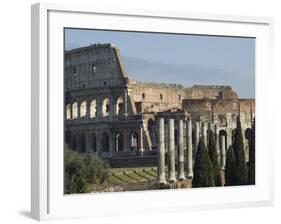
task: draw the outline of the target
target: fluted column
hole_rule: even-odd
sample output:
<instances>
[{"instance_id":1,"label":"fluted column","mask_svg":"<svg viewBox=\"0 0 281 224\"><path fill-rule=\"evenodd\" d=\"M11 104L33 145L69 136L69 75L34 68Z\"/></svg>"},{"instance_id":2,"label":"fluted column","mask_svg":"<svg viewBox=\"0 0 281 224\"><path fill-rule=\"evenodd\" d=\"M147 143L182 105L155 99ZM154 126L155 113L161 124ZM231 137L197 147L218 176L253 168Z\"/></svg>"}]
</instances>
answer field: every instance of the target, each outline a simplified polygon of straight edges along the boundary
<instances>
[{"instance_id":1,"label":"fluted column","mask_svg":"<svg viewBox=\"0 0 281 224\"><path fill-rule=\"evenodd\" d=\"M178 125L179 125L178 130L178 145L179 149L178 162L178 178L179 180L183 180L185 179L184 170L184 149L183 132L183 120L179 120Z\"/></svg>"},{"instance_id":2,"label":"fluted column","mask_svg":"<svg viewBox=\"0 0 281 224\"><path fill-rule=\"evenodd\" d=\"M225 141L225 136L223 135L221 135L220 138L221 154L221 167L224 171L225 168L226 162L226 156Z\"/></svg>"},{"instance_id":3,"label":"fluted column","mask_svg":"<svg viewBox=\"0 0 281 224\"><path fill-rule=\"evenodd\" d=\"M193 176L193 160L192 156L193 158L192 151L192 122L190 118L187 123L187 177L192 178Z\"/></svg>"},{"instance_id":4,"label":"fluted column","mask_svg":"<svg viewBox=\"0 0 281 224\"><path fill-rule=\"evenodd\" d=\"M160 184L164 184L166 183L165 174L165 147L164 130L164 118L159 118L158 121L158 173L157 182Z\"/></svg>"},{"instance_id":5,"label":"fluted column","mask_svg":"<svg viewBox=\"0 0 281 224\"><path fill-rule=\"evenodd\" d=\"M176 181L175 170L175 147L174 130L174 119L169 119L168 122L168 144L169 162L169 169L168 178L169 182L174 182Z\"/></svg>"}]
</instances>

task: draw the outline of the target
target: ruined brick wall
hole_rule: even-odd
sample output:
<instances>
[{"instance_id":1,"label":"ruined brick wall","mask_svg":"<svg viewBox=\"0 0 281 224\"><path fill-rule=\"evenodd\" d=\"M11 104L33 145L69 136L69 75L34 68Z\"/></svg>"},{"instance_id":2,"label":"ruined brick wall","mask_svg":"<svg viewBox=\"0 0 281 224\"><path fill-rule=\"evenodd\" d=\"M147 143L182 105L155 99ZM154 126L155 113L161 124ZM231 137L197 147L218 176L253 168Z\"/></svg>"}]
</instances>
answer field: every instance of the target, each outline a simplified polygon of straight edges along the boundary
<instances>
[{"instance_id":1,"label":"ruined brick wall","mask_svg":"<svg viewBox=\"0 0 281 224\"><path fill-rule=\"evenodd\" d=\"M232 90L233 89L229 86L224 86L206 85L195 85L188 89L186 89L186 98L191 99L237 99L238 97L236 92Z\"/></svg>"}]
</instances>

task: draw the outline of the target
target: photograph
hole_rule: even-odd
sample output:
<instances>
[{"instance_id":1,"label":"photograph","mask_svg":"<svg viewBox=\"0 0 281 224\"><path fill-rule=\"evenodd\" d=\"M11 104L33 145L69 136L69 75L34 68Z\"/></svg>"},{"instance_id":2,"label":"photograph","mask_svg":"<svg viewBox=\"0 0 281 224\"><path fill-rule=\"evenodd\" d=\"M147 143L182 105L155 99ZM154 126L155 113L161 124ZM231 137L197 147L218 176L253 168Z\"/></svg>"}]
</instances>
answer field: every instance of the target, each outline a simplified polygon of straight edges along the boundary
<instances>
[{"instance_id":1,"label":"photograph","mask_svg":"<svg viewBox=\"0 0 281 224\"><path fill-rule=\"evenodd\" d=\"M170 189L170 190L211 187L222 188L247 185L255 185L255 95L256 37L223 36L180 33L169 33L117 30L88 29L71 27L64 27L64 105L62 105L64 113L64 147L64 194L120 192Z\"/></svg>"}]
</instances>

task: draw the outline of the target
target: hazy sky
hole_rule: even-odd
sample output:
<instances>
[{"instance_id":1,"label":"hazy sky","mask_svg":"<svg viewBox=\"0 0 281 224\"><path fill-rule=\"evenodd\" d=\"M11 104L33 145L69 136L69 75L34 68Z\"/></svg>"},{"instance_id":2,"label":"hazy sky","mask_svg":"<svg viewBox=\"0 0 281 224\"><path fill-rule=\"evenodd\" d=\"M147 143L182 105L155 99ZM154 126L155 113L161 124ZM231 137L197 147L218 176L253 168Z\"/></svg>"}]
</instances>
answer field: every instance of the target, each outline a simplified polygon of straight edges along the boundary
<instances>
[{"instance_id":1,"label":"hazy sky","mask_svg":"<svg viewBox=\"0 0 281 224\"><path fill-rule=\"evenodd\" d=\"M224 37L210 36L186 35L165 34L153 33L127 32L92 30L70 29L65 29L65 46L67 50L78 47L96 43L114 43L119 49L129 76L137 80L179 83L185 86L191 86L195 84L231 85L241 98L254 98L255 94L255 39L251 38Z\"/></svg>"}]
</instances>

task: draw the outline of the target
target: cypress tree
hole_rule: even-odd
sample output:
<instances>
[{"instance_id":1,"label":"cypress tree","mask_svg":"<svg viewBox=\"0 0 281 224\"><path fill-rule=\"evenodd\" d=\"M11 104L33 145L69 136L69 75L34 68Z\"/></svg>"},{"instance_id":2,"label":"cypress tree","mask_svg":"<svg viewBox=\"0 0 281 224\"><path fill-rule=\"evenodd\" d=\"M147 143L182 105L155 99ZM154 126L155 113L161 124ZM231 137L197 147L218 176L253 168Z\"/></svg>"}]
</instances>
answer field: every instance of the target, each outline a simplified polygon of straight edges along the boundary
<instances>
[{"instance_id":1,"label":"cypress tree","mask_svg":"<svg viewBox=\"0 0 281 224\"><path fill-rule=\"evenodd\" d=\"M254 119L252 128L251 137L249 143L249 165L248 176L248 180L250 185L254 185L255 183L255 119Z\"/></svg>"},{"instance_id":2,"label":"cypress tree","mask_svg":"<svg viewBox=\"0 0 281 224\"><path fill-rule=\"evenodd\" d=\"M225 173L225 186L232 186L237 185L237 173L236 162L234 152L232 146L230 146L227 152L226 162Z\"/></svg>"},{"instance_id":3,"label":"cypress tree","mask_svg":"<svg viewBox=\"0 0 281 224\"><path fill-rule=\"evenodd\" d=\"M212 164L208 154L207 149L202 138L200 138L199 143L197 148L197 152L195 160L194 175L192 182L192 186L195 187L211 187L215 185L214 181L214 177Z\"/></svg>"},{"instance_id":4,"label":"cypress tree","mask_svg":"<svg viewBox=\"0 0 281 224\"><path fill-rule=\"evenodd\" d=\"M217 186L221 186L222 185L221 180L221 172L218 161L218 156L217 151L214 134L212 130L209 130L208 135L208 143L209 151L208 149L210 159L212 163L214 174L215 185Z\"/></svg>"},{"instance_id":5,"label":"cypress tree","mask_svg":"<svg viewBox=\"0 0 281 224\"><path fill-rule=\"evenodd\" d=\"M245 160L245 155L243 139L242 132L241 124L240 120L240 116L237 116L237 126L235 134L235 139L233 144L233 148L236 162L237 176L237 185L243 185L247 184L247 168Z\"/></svg>"}]
</instances>

